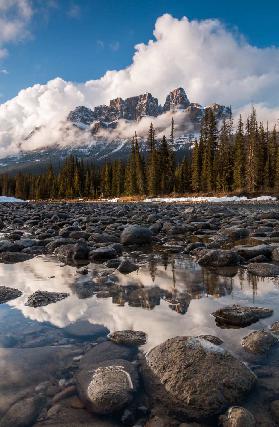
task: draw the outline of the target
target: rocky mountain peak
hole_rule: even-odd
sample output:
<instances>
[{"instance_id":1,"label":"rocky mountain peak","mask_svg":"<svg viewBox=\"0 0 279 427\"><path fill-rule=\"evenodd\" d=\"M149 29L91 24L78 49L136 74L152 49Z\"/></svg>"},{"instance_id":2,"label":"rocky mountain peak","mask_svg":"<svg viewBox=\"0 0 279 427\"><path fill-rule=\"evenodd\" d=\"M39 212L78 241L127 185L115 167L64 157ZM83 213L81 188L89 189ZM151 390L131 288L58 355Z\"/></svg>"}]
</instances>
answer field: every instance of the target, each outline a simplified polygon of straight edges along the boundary
<instances>
[{"instance_id":1,"label":"rocky mountain peak","mask_svg":"<svg viewBox=\"0 0 279 427\"><path fill-rule=\"evenodd\" d=\"M175 89L169 93L166 99L163 109L164 112L169 111L171 111L179 109L185 109L190 106L190 102L188 98L184 89L180 87L180 88Z\"/></svg>"}]
</instances>

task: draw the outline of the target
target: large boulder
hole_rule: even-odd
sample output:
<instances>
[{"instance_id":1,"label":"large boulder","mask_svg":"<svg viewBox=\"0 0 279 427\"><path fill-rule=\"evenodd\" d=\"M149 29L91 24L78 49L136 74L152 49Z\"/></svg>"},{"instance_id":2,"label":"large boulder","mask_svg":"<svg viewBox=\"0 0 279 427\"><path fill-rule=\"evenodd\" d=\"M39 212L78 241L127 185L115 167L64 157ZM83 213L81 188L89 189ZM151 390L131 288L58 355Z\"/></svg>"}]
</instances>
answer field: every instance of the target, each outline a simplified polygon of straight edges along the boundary
<instances>
[{"instance_id":1,"label":"large boulder","mask_svg":"<svg viewBox=\"0 0 279 427\"><path fill-rule=\"evenodd\" d=\"M25 398L13 404L1 419L0 422L0 427L27 427L32 426L37 419L39 415L43 408L46 399L42 396L38 395L39 396Z\"/></svg>"},{"instance_id":2,"label":"large boulder","mask_svg":"<svg viewBox=\"0 0 279 427\"><path fill-rule=\"evenodd\" d=\"M121 235L121 243L124 245L137 245L150 244L152 241L152 232L148 228L137 225L133 225L126 227L123 231Z\"/></svg>"},{"instance_id":3,"label":"large boulder","mask_svg":"<svg viewBox=\"0 0 279 427\"><path fill-rule=\"evenodd\" d=\"M110 360L93 365L79 371L76 377L79 396L89 410L98 414L108 414L119 411L131 402L133 398L133 394L137 391L138 385L138 375L134 364L128 361L121 359L116 359L114 360Z\"/></svg>"},{"instance_id":4,"label":"large boulder","mask_svg":"<svg viewBox=\"0 0 279 427\"><path fill-rule=\"evenodd\" d=\"M240 256L244 258L246 261L259 256L262 255L267 258L270 258L271 256L272 251L272 247L267 245L262 244L264 245L248 246L239 246L235 247L235 248Z\"/></svg>"},{"instance_id":5,"label":"large boulder","mask_svg":"<svg viewBox=\"0 0 279 427\"><path fill-rule=\"evenodd\" d=\"M99 262L105 261L111 259L113 259L117 257L117 253L115 249L111 247L99 247L101 248L94 249L94 250L90 252L90 260Z\"/></svg>"},{"instance_id":6,"label":"large boulder","mask_svg":"<svg viewBox=\"0 0 279 427\"><path fill-rule=\"evenodd\" d=\"M214 267L218 267L233 266L238 265L240 260L239 256L236 251L227 250L215 249L217 250L211 249L213 250L208 250L202 253L202 256L198 259L198 263L203 266Z\"/></svg>"},{"instance_id":7,"label":"large boulder","mask_svg":"<svg viewBox=\"0 0 279 427\"><path fill-rule=\"evenodd\" d=\"M220 422L221 427L255 427L256 425L255 419L253 415L246 409L242 407L235 406L230 408L229 408L227 412L219 418Z\"/></svg>"},{"instance_id":8,"label":"large boulder","mask_svg":"<svg viewBox=\"0 0 279 427\"><path fill-rule=\"evenodd\" d=\"M239 403L250 391L257 378L247 366L225 350L205 340L194 337L175 337L152 349L146 356L143 371L146 389L150 397L154 402L164 406L181 419L201 419L220 413L230 405Z\"/></svg>"},{"instance_id":9,"label":"large boulder","mask_svg":"<svg viewBox=\"0 0 279 427\"><path fill-rule=\"evenodd\" d=\"M257 330L259 331L253 331L243 338L241 343L243 348L247 351L253 353L258 354L262 354L268 352L272 346L278 343L278 338L271 333L272 332L261 330Z\"/></svg>"},{"instance_id":10,"label":"large boulder","mask_svg":"<svg viewBox=\"0 0 279 427\"><path fill-rule=\"evenodd\" d=\"M275 277L279 276L279 266L274 264L266 263L249 263L247 267L247 271L251 274L256 275L262 277Z\"/></svg>"},{"instance_id":11,"label":"large boulder","mask_svg":"<svg viewBox=\"0 0 279 427\"><path fill-rule=\"evenodd\" d=\"M225 326L244 327L256 322L260 319L268 317L273 314L273 310L268 308L258 307L253 306L247 307L234 304L234 305L224 307L211 314L216 318L216 323L220 326Z\"/></svg>"}]
</instances>

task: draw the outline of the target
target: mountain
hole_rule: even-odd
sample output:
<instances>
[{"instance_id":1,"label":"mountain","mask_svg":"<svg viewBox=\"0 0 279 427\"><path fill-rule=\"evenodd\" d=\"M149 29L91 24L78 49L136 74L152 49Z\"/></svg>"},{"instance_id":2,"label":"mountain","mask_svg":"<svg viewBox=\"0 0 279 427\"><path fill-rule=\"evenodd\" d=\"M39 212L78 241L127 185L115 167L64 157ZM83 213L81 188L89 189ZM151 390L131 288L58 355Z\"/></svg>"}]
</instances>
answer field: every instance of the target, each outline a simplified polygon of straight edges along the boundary
<instances>
[{"instance_id":1,"label":"mountain","mask_svg":"<svg viewBox=\"0 0 279 427\"><path fill-rule=\"evenodd\" d=\"M171 113L183 112L184 116L184 129L179 130L187 133L191 127L193 132L198 132L202 118L207 108L212 108L214 111L218 120L229 117L230 112L230 108L217 104L213 104L204 108L199 104L190 102L183 88L177 88L169 93L166 98L165 102L163 106L159 105L157 98L153 97L149 92L138 96L130 97L125 99L117 98L110 101L109 105L101 105L96 107L92 110L84 106L78 106L68 114L67 120L71 122L76 126L82 129L90 128L92 135L98 135L101 129L109 130L110 129L116 129L120 121L133 122L137 122L146 117L150 117L150 121L154 118Z\"/></svg>"},{"instance_id":2,"label":"mountain","mask_svg":"<svg viewBox=\"0 0 279 427\"><path fill-rule=\"evenodd\" d=\"M168 94L163 105L159 104L158 99L147 93L123 99L119 97L110 101L108 105L101 105L91 109L85 106L77 106L74 110L70 111L65 121L60 123L55 144L50 145L46 144L44 148L30 151L25 151L21 148L19 154L10 156L0 160L1 172L14 173L21 170L38 172L46 168L50 162L57 167L70 154L98 162L120 158L125 159L130 155L130 139L137 129L142 152L146 151L146 136L150 123L153 122L157 137L161 138L163 134L169 135L171 119L174 118L175 124L175 138L173 147L178 157L182 157L192 143L193 136L198 136L201 122L207 108L212 108L218 121L229 117L231 113L231 108L222 105L214 104L204 107L197 103L191 103L184 89L178 88ZM49 130L44 126L34 128L25 138L20 146L24 148L24 142L30 142L32 146L36 146L36 138L48 140L44 136L51 132L51 127Z\"/></svg>"}]
</instances>

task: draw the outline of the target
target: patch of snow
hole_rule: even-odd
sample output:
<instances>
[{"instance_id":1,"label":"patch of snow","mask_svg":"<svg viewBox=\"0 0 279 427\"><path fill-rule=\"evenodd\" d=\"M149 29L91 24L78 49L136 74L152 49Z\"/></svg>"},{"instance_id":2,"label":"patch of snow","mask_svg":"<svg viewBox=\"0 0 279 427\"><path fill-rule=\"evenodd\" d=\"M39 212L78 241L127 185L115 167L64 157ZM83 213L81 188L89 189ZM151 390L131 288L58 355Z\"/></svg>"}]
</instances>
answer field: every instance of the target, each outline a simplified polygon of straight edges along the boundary
<instances>
[{"instance_id":1,"label":"patch of snow","mask_svg":"<svg viewBox=\"0 0 279 427\"><path fill-rule=\"evenodd\" d=\"M261 196L254 198L249 198L245 196L240 197L238 196L233 196L213 197L209 197L203 196L205 197L167 197L148 198L144 199L144 202L162 202L166 203L179 202L209 202L214 203L231 202L235 202L252 201L250 202L259 201L276 201L277 199L276 197L270 196Z\"/></svg>"},{"instance_id":2,"label":"patch of snow","mask_svg":"<svg viewBox=\"0 0 279 427\"><path fill-rule=\"evenodd\" d=\"M190 348L198 348L196 347L202 348L205 352L210 353L219 353L223 354L227 352L223 349L223 348L212 343L202 338L193 337L189 337L189 338L186 343L186 346Z\"/></svg>"},{"instance_id":3,"label":"patch of snow","mask_svg":"<svg viewBox=\"0 0 279 427\"><path fill-rule=\"evenodd\" d=\"M0 196L0 203L22 203L26 202L24 200L12 197L2 196Z\"/></svg>"}]
</instances>

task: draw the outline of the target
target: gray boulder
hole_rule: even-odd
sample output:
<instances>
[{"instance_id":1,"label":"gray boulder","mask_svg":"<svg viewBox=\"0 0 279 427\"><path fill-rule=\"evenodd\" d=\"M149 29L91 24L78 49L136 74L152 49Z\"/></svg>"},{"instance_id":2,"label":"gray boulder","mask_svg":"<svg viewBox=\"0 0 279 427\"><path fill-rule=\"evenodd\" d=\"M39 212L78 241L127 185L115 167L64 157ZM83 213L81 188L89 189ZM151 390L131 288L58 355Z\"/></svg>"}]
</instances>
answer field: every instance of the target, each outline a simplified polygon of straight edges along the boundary
<instances>
[{"instance_id":1,"label":"gray boulder","mask_svg":"<svg viewBox=\"0 0 279 427\"><path fill-rule=\"evenodd\" d=\"M240 260L239 256L236 251L227 250L215 249L217 250L211 249L213 250L209 250L202 254L202 256L198 259L198 263L203 266L216 267L233 266L238 265Z\"/></svg>"},{"instance_id":2,"label":"gray boulder","mask_svg":"<svg viewBox=\"0 0 279 427\"><path fill-rule=\"evenodd\" d=\"M262 277L275 277L279 276L279 266L274 264L266 263L251 263L247 265L247 271L251 274L256 275Z\"/></svg>"},{"instance_id":3,"label":"gray boulder","mask_svg":"<svg viewBox=\"0 0 279 427\"><path fill-rule=\"evenodd\" d=\"M139 269L139 266L134 263L131 261L127 259L124 259L120 264L118 268L118 271L121 273L126 274L130 273Z\"/></svg>"},{"instance_id":4,"label":"gray boulder","mask_svg":"<svg viewBox=\"0 0 279 427\"><path fill-rule=\"evenodd\" d=\"M268 308L258 307L253 307L255 306L248 307L237 305L230 305L232 306L227 306L220 309L213 313L212 314L215 318L218 325L224 326L228 325L229 326L244 327L256 322L260 319L268 317L273 314L273 310Z\"/></svg>"},{"instance_id":5,"label":"gray boulder","mask_svg":"<svg viewBox=\"0 0 279 427\"><path fill-rule=\"evenodd\" d=\"M253 415L246 409L242 407L236 406L229 408L227 412L219 418L220 424L223 427L255 427L256 425L255 419Z\"/></svg>"},{"instance_id":6,"label":"gray boulder","mask_svg":"<svg viewBox=\"0 0 279 427\"><path fill-rule=\"evenodd\" d=\"M132 363L122 359L117 359L100 363L93 366L89 366L85 369L80 370L76 377L78 393L81 399L89 410L98 414L109 414L121 410L131 402L134 394L138 388L138 375L135 367Z\"/></svg>"},{"instance_id":7,"label":"gray boulder","mask_svg":"<svg viewBox=\"0 0 279 427\"><path fill-rule=\"evenodd\" d=\"M250 391L256 381L256 377L246 365L225 350L205 340L193 337L177 337L168 340L151 350L146 356L143 371L146 389L150 397L154 402L164 406L181 418L200 419L219 414L228 406L240 402Z\"/></svg>"},{"instance_id":8,"label":"gray boulder","mask_svg":"<svg viewBox=\"0 0 279 427\"><path fill-rule=\"evenodd\" d=\"M152 232L148 228L137 225L133 225L126 227L123 231L121 235L121 243L124 245L137 245L150 244L152 241Z\"/></svg>"},{"instance_id":9,"label":"gray boulder","mask_svg":"<svg viewBox=\"0 0 279 427\"><path fill-rule=\"evenodd\" d=\"M266 258L270 258L271 256L272 251L272 247L262 244L264 245L250 246L252 247L244 246L239 246L235 247L235 248L240 256L246 260L249 260L253 258L257 257L261 255L265 256Z\"/></svg>"},{"instance_id":10,"label":"gray boulder","mask_svg":"<svg viewBox=\"0 0 279 427\"><path fill-rule=\"evenodd\" d=\"M90 260L95 261L105 261L107 260L116 258L117 254L116 250L111 247L100 247L102 248L98 248L90 252Z\"/></svg>"},{"instance_id":11,"label":"gray boulder","mask_svg":"<svg viewBox=\"0 0 279 427\"><path fill-rule=\"evenodd\" d=\"M271 332L262 330L258 330L260 331L253 331L243 338L241 344L244 349L249 352L258 354L262 354L268 352L272 346L278 343L278 338L275 337Z\"/></svg>"}]
</instances>

